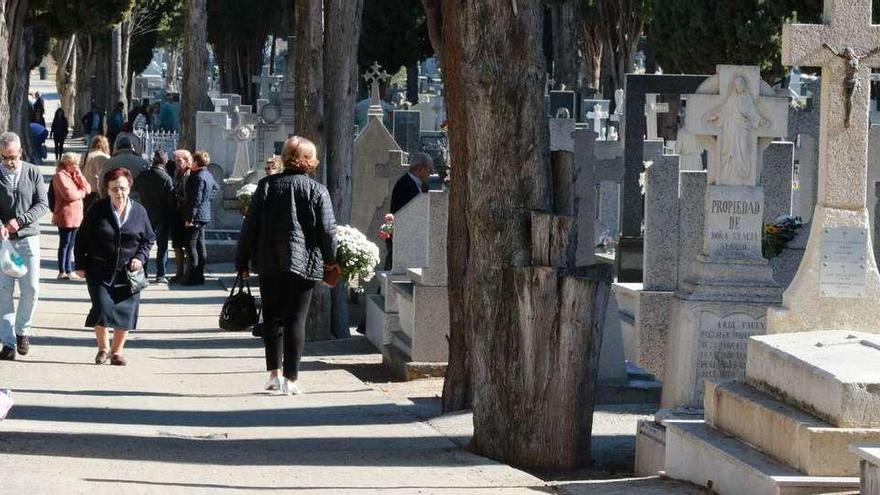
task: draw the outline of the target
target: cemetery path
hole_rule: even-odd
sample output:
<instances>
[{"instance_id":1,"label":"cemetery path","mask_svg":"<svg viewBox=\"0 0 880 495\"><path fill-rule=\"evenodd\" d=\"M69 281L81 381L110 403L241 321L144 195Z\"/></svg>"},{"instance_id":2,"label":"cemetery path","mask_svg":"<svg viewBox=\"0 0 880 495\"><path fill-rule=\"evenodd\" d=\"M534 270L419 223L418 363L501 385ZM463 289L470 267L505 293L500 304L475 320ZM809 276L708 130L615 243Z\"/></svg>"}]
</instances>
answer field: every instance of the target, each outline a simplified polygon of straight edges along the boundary
<instances>
[{"instance_id":1,"label":"cemetery path","mask_svg":"<svg viewBox=\"0 0 880 495\"><path fill-rule=\"evenodd\" d=\"M224 333L217 329L217 317L226 293L215 278L202 288L151 287L144 293L139 326L127 344L128 367L97 366L92 363L95 352L93 330L82 327L89 305L84 281L55 281L56 229L44 223L42 241L42 284L30 354L14 362L0 362L0 387L12 389L16 403L7 420L0 422L0 469L4 494L33 493L192 493L280 491L302 493L343 493L502 494L548 492L544 482L520 471L465 452L406 409L413 403L393 399L368 385L326 357L351 350L322 344L307 348L301 380L307 395L292 397L275 396L261 390L266 380L261 342L247 334Z\"/></svg>"}]
</instances>

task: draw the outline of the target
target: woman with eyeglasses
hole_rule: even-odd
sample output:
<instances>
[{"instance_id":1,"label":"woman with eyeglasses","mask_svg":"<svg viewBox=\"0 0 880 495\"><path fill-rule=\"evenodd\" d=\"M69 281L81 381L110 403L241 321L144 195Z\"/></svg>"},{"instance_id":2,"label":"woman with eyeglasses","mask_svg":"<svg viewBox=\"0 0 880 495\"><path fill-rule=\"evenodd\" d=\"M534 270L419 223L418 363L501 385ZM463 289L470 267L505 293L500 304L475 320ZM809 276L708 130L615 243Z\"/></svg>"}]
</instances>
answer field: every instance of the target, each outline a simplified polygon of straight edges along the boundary
<instances>
[{"instance_id":1,"label":"woman with eyeglasses","mask_svg":"<svg viewBox=\"0 0 880 495\"><path fill-rule=\"evenodd\" d=\"M106 187L107 197L96 202L86 214L76 241L75 254L76 274L86 279L92 306L85 323L87 327L94 327L98 351L94 360L96 364L104 364L109 358L111 365L124 366L128 363L122 354L128 331L136 329L141 292L132 293L126 271L137 272L143 268L155 239L148 215L144 207L128 198L134 180L127 168L113 168L103 176L102 184ZM108 327L113 329L112 348L109 340Z\"/></svg>"}]
</instances>

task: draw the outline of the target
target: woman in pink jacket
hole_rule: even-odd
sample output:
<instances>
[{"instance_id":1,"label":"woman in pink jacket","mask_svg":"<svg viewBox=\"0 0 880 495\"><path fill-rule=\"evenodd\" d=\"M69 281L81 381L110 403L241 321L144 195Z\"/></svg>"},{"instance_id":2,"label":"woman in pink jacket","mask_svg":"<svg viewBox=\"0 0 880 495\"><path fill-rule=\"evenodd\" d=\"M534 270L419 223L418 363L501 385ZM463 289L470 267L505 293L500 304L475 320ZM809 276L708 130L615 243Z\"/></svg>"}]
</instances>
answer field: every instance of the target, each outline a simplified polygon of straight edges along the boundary
<instances>
[{"instance_id":1,"label":"woman in pink jacket","mask_svg":"<svg viewBox=\"0 0 880 495\"><path fill-rule=\"evenodd\" d=\"M83 219L83 200L91 191L90 185L80 170L78 155L71 153L65 153L57 165L56 172L51 183L54 199L52 223L58 227L59 235L58 262L59 270L57 279L69 279L74 269L73 255L76 233Z\"/></svg>"}]
</instances>

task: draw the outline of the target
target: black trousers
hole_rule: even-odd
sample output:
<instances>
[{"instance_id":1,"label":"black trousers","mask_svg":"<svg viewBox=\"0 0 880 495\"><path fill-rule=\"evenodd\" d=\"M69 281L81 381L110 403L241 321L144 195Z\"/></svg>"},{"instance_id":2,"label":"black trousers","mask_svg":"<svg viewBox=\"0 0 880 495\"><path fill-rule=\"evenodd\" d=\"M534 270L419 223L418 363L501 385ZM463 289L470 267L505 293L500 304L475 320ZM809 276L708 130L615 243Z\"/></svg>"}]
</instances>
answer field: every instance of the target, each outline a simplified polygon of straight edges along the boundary
<instances>
[{"instance_id":1,"label":"black trousers","mask_svg":"<svg viewBox=\"0 0 880 495\"><path fill-rule=\"evenodd\" d=\"M185 246L187 261L189 268L189 278L193 280L204 281L204 269L206 261L207 253L205 241L205 224L196 224L195 226L186 228L185 235L186 242Z\"/></svg>"},{"instance_id":2,"label":"black trousers","mask_svg":"<svg viewBox=\"0 0 880 495\"><path fill-rule=\"evenodd\" d=\"M305 341L306 322L312 294L315 282L291 273L282 274L263 274L259 276L260 293L264 320L262 334L265 348L266 370L283 369L283 376L292 381L297 380Z\"/></svg>"}]
</instances>

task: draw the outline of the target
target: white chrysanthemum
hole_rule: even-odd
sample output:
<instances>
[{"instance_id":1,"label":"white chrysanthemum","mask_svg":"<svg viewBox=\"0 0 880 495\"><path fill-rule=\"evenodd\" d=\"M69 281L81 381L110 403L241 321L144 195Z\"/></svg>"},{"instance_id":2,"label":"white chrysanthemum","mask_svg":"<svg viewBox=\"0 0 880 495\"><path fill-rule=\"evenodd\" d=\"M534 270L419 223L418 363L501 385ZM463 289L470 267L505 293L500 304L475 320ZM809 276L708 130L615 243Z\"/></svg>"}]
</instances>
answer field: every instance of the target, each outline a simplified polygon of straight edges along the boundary
<instances>
[{"instance_id":1,"label":"white chrysanthemum","mask_svg":"<svg viewBox=\"0 0 880 495\"><path fill-rule=\"evenodd\" d=\"M375 268L379 263L379 248L375 244L368 240L364 234L352 227L343 225L337 227L337 259L340 264L344 276L351 287L359 287L359 281L369 281L375 274Z\"/></svg>"}]
</instances>

